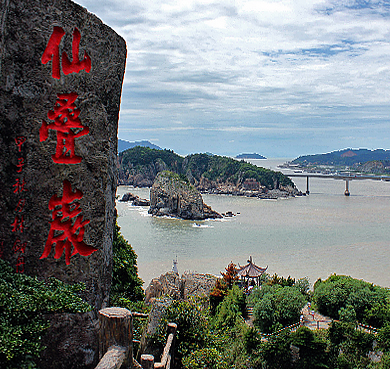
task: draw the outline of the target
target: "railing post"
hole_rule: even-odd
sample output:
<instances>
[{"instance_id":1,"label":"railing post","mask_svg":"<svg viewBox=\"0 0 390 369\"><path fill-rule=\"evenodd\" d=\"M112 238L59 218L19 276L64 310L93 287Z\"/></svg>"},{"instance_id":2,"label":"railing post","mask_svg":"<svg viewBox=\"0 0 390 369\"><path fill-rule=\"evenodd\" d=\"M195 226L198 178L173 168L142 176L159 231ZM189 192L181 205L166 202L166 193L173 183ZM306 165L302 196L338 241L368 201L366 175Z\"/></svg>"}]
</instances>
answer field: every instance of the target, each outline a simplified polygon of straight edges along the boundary
<instances>
[{"instance_id":1,"label":"railing post","mask_svg":"<svg viewBox=\"0 0 390 369\"><path fill-rule=\"evenodd\" d=\"M309 176L307 176L306 179L307 179L306 184L306 194L309 195L310 194L309 187Z\"/></svg>"},{"instance_id":2,"label":"railing post","mask_svg":"<svg viewBox=\"0 0 390 369\"><path fill-rule=\"evenodd\" d=\"M174 367L174 360L175 352L176 338L177 324L175 323L168 323L167 332L168 336L171 334L173 334L173 338L171 347L170 352L171 356L170 363L170 367Z\"/></svg>"},{"instance_id":3,"label":"railing post","mask_svg":"<svg viewBox=\"0 0 390 369\"><path fill-rule=\"evenodd\" d=\"M102 358L111 346L119 346L125 349L126 351L125 359L123 363L123 368L133 369L133 349L132 344L133 334L132 315L130 311L124 308L110 307L111 308L106 308L99 311L99 321L100 325L99 338L99 359Z\"/></svg>"},{"instance_id":4,"label":"railing post","mask_svg":"<svg viewBox=\"0 0 390 369\"><path fill-rule=\"evenodd\" d=\"M142 354L141 356L141 360L140 364L142 368L143 369L154 369L154 356L152 355L146 354Z\"/></svg>"}]
</instances>

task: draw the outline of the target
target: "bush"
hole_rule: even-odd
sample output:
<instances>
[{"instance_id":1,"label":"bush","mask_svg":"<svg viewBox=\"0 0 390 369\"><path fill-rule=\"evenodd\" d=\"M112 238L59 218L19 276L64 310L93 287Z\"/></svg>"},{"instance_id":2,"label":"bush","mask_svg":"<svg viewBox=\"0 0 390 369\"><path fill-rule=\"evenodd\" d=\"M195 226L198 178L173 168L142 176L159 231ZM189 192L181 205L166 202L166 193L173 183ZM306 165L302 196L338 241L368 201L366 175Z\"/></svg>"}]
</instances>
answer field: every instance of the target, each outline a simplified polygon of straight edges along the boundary
<instances>
[{"instance_id":1,"label":"bush","mask_svg":"<svg viewBox=\"0 0 390 369\"><path fill-rule=\"evenodd\" d=\"M320 336L306 327L301 327L295 332L291 333L291 344L299 348L299 358L293 367L303 369L309 369L328 368L329 363L329 359L328 354L326 351L327 345L326 341Z\"/></svg>"},{"instance_id":2,"label":"bush","mask_svg":"<svg viewBox=\"0 0 390 369\"><path fill-rule=\"evenodd\" d=\"M82 284L67 285L56 279L52 278L47 282L41 281L34 277L15 273L8 263L0 259L0 365L1 369L35 368L34 360L44 348L41 343L41 338L44 332L49 326L48 322L44 317L44 313L61 312L86 312L91 310L90 306L76 295L86 287Z\"/></svg>"},{"instance_id":3,"label":"bush","mask_svg":"<svg viewBox=\"0 0 390 369\"><path fill-rule=\"evenodd\" d=\"M279 329L286 326L290 325L299 321L301 310L307 300L297 287L282 287L279 285L273 285L271 286L263 286L262 290L256 289L251 297L251 302L255 303L254 310L254 324L263 332L268 333Z\"/></svg>"},{"instance_id":4,"label":"bush","mask_svg":"<svg viewBox=\"0 0 390 369\"><path fill-rule=\"evenodd\" d=\"M112 283L110 295L110 302L112 306L126 307L122 305L124 300L137 301L143 300L144 296L144 292L142 288L143 282L138 276L137 261L137 256L131 246L122 235L120 232L120 227L116 224L115 226L113 240L113 268Z\"/></svg>"},{"instance_id":5,"label":"bush","mask_svg":"<svg viewBox=\"0 0 390 369\"><path fill-rule=\"evenodd\" d=\"M176 345L179 360L193 352L203 348L207 339L209 327L208 316L202 311L200 303L195 299L190 301L174 301L167 309L157 328L156 332L154 336L154 340L162 349L165 345L166 341L166 332L168 322L173 322L177 324Z\"/></svg>"},{"instance_id":6,"label":"bush","mask_svg":"<svg viewBox=\"0 0 390 369\"><path fill-rule=\"evenodd\" d=\"M283 332L279 335L271 338L262 346L261 355L265 368L270 369L291 368L291 341L290 337L289 332Z\"/></svg>"},{"instance_id":7,"label":"bush","mask_svg":"<svg viewBox=\"0 0 390 369\"><path fill-rule=\"evenodd\" d=\"M217 328L230 327L234 327L238 319L246 315L246 307L245 296L241 289L237 286L233 286L217 309L215 324Z\"/></svg>"},{"instance_id":8,"label":"bush","mask_svg":"<svg viewBox=\"0 0 390 369\"><path fill-rule=\"evenodd\" d=\"M217 349L213 348L203 348L193 352L187 357L183 361L183 367L186 369L202 369L206 368L219 369L228 369L232 368L228 364L224 359L224 355L221 354Z\"/></svg>"},{"instance_id":9,"label":"bush","mask_svg":"<svg viewBox=\"0 0 390 369\"><path fill-rule=\"evenodd\" d=\"M314 288L313 300L320 312L335 319L340 319L340 312L345 316L347 305L350 312L355 311L356 319L360 322L373 325L379 328L389 319L390 315L389 305L390 294L390 290L347 276L332 275L325 281L320 280L315 283Z\"/></svg>"}]
</instances>

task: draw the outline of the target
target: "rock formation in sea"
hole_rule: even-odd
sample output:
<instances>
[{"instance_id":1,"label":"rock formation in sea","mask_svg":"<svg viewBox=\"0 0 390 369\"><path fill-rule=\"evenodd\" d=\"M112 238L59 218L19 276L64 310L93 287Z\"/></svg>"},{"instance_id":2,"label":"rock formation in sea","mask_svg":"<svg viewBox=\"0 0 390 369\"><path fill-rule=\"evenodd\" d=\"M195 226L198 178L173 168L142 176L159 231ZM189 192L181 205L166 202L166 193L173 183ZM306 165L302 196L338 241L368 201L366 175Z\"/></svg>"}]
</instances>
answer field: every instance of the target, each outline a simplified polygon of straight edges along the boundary
<instances>
[{"instance_id":1,"label":"rock formation in sea","mask_svg":"<svg viewBox=\"0 0 390 369\"><path fill-rule=\"evenodd\" d=\"M156 216L169 216L193 220L202 220L212 218L222 218L222 216L205 204L199 191L187 181L175 173L168 171L163 171L158 174L150 190L150 204L149 213Z\"/></svg>"},{"instance_id":2,"label":"rock formation in sea","mask_svg":"<svg viewBox=\"0 0 390 369\"><path fill-rule=\"evenodd\" d=\"M125 193L119 201L124 202L132 202L132 205L137 206L150 206L150 202L149 200L140 198L140 197L129 192L127 193Z\"/></svg>"}]
</instances>

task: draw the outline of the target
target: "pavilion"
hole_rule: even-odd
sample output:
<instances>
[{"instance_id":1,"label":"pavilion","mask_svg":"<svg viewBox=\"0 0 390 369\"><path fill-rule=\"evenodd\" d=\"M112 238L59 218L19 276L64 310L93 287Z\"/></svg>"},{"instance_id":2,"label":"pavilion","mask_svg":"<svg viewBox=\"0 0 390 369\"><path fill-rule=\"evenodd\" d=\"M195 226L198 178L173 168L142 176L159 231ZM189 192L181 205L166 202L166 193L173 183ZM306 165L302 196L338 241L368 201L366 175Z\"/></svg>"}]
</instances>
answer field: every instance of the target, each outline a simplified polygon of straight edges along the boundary
<instances>
[{"instance_id":1,"label":"pavilion","mask_svg":"<svg viewBox=\"0 0 390 369\"><path fill-rule=\"evenodd\" d=\"M256 265L252 262L252 257L251 255L248 261L247 265L241 267L238 263L238 267L237 272L243 282L244 279L246 285L249 286L250 281L255 281L256 285L260 286L259 280L262 274L267 270L268 266L264 268L262 268Z\"/></svg>"}]
</instances>

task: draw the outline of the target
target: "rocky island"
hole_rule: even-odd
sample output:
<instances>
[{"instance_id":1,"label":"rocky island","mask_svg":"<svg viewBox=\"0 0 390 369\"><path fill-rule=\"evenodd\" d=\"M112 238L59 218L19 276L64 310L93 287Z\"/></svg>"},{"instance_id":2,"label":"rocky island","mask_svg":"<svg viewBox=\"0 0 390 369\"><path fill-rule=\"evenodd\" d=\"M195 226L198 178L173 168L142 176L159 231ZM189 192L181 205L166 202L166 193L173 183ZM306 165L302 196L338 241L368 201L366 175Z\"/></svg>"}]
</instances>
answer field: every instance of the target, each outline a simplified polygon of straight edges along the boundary
<instances>
[{"instance_id":1,"label":"rocky island","mask_svg":"<svg viewBox=\"0 0 390 369\"><path fill-rule=\"evenodd\" d=\"M186 180L175 173L168 171L163 171L158 174L150 191L150 203L149 214L157 216L167 216L178 217L184 219L198 220L222 218L222 216L204 203L201 195L197 189Z\"/></svg>"},{"instance_id":2,"label":"rocky island","mask_svg":"<svg viewBox=\"0 0 390 369\"><path fill-rule=\"evenodd\" d=\"M119 184L137 187L152 187L158 173L166 170L176 173L202 193L215 194L224 194L241 196L256 197L264 199L284 197L293 197L301 194L290 179L281 173L260 167L241 160L216 155L200 154L193 154L183 157L170 150L157 150L145 147L134 147L119 154Z\"/></svg>"},{"instance_id":3,"label":"rocky island","mask_svg":"<svg viewBox=\"0 0 390 369\"><path fill-rule=\"evenodd\" d=\"M259 154L255 153L243 153L236 156L236 159L265 159L267 158Z\"/></svg>"}]
</instances>

